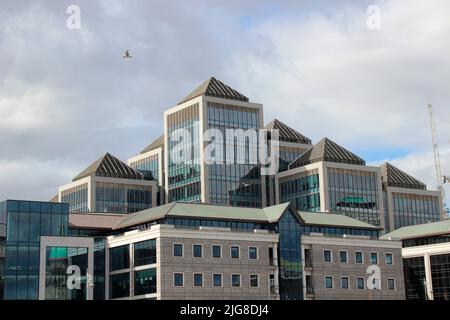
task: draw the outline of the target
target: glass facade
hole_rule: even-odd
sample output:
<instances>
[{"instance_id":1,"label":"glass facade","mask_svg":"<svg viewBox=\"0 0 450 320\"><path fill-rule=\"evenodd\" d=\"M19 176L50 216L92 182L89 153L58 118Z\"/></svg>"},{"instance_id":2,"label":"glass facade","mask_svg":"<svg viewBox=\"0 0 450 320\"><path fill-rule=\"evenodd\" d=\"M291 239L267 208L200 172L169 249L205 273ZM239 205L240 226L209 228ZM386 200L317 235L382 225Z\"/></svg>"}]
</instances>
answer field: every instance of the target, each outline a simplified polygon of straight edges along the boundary
<instances>
[{"instance_id":1,"label":"glass facade","mask_svg":"<svg viewBox=\"0 0 450 320\"><path fill-rule=\"evenodd\" d=\"M159 158L160 154L154 154L139 160L134 161L130 163L130 166L136 170L137 170L143 173L152 180L154 180L159 182L160 177L159 176Z\"/></svg>"},{"instance_id":2,"label":"glass facade","mask_svg":"<svg viewBox=\"0 0 450 320\"><path fill-rule=\"evenodd\" d=\"M128 269L130 266L130 258L129 245L125 245L121 246L112 248L109 250L110 258L110 272L123 269Z\"/></svg>"},{"instance_id":3,"label":"glass facade","mask_svg":"<svg viewBox=\"0 0 450 320\"><path fill-rule=\"evenodd\" d=\"M279 149L279 173L288 169L288 165L296 159L308 149L303 148L299 148L280 146Z\"/></svg>"},{"instance_id":4,"label":"glass facade","mask_svg":"<svg viewBox=\"0 0 450 320\"><path fill-rule=\"evenodd\" d=\"M425 266L424 257L417 257L404 259L403 260L404 269L403 267L404 274L405 284L405 289L406 299L411 300L425 300L426 296Z\"/></svg>"},{"instance_id":5,"label":"glass facade","mask_svg":"<svg viewBox=\"0 0 450 320\"><path fill-rule=\"evenodd\" d=\"M224 204L247 207L262 207L262 201L261 176L257 163L259 155L258 152L258 136L257 131L253 141L249 138L236 136L232 139L227 139L226 129L239 129L246 130L251 129L258 130L260 128L259 117L259 110L255 109L215 103L208 103L207 108L207 114L208 128L219 130L222 134L225 145L222 151L223 157L220 163L208 164L209 180L209 202L216 204Z\"/></svg>"},{"instance_id":6,"label":"glass facade","mask_svg":"<svg viewBox=\"0 0 450 320\"><path fill-rule=\"evenodd\" d=\"M312 170L312 171L303 173L289 179L289 180L280 182L279 191L280 203L292 202L298 210L305 211L320 211L320 200L319 177L317 170Z\"/></svg>"},{"instance_id":7,"label":"glass facade","mask_svg":"<svg viewBox=\"0 0 450 320\"><path fill-rule=\"evenodd\" d=\"M112 299L127 297L129 297L130 293L130 276L128 272L127 273L123 273L112 275L110 277L110 292L109 297Z\"/></svg>"},{"instance_id":8,"label":"glass facade","mask_svg":"<svg viewBox=\"0 0 450 320\"><path fill-rule=\"evenodd\" d=\"M342 169L328 168L329 193L330 205L330 211L334 213L340 213L376 226L380 226L380 215L385 213L380 211L379 196L377 181L377 173L373 172Z\"/></svg>"},{"instance_id":9,"label":"glass facade","mask_svg":"<svg viewBox=\"0 0 450 320\"><path fill-rule=\"evenodd\" d=\"M362 229L352 228L348 228L332 227L322 226L302 225L301 228L303 234L318 233L322 233L325 235L336 236L340 237L344 235L364 236L368 236L372 238L378 238L380 233L378 230Z\"/></svg>"},{"instance_id":10,"label":"glass facade","mask_svg":"<svg viewBox=\"0 0 450 320\"><path fill-rule=\"evenodd\" d=\"M402 241L403 247L408 247L419 246L436 244L450 242L450 234L442 234L444 235L439 235L427 237L418 238L410 239L406 239Z\"/></svg>"},{"instance_id":11,"label":"glass facade","mask_svg":"<svg viewBox=\"0 0 450 320\"><path fill-rule=\"evenodd\" d=\"M450 254L444 254L442 255L430 255L430 261L432 278L433 290L433 298L436 300L450 300Z\"/></svg>"},{"instance_id":12,"label":"glass facade","mask_svg":"<svg viewBox=\"0 0 450 320\"><path fill-rule=\"evenodd\" d=\"M88 185L89 184L85 183L69 189L65 190L61 192L61 202L65 203L69 203L70 207L69 208L69 213L85 213L89 211L88 204Z\"/></svg>"},{"instance_id":13,"label":"glass facade","mask_svg":"<svg viewBox=\"0 0 450 320\"><path fill-rule=\"evenodd\" d=\"M284 300L299 300L303 298L301 251L301 245L300 241L301 231L301 225L290 210L284 214L279 221L277 227L279 234L279 251L280 291L280 298Z\"/></svg>"},{"instance_id":14,"label":"glass facade","mask_svg":"<svg viewBox=\"0 0 450 320\"><path fill-rule=\"evenodd\" d=\"M132 185L112 183L96 182L96 212L123 213L131 213L144 210L149 208L152 206L151 187L149 186Z\"/></svg>"},{"instance_id":15,"label":"glass facade","mask_svg":"<svg viewBox=\"0 0 450 320\"><path fill-rule=\"evenodd\" d=\"M142 270L134 272L134 294L135 296L148 294L152 294L157 292L157 287L156 268L152 268L150 269Z\"/></svg>"},{"instance_id":16,"label":"glass facade","mask_svg":"<svg viewBox=\"0 0 450 320\"><path fill-rule=\"evenodd\" d=\"M138 242L134 244L134 266L140 266L145 265L152 264L156 263L156 239L150 239L152 240L141 241L143 242Z\"/></svg>"},{"instance_id":17,"label":"glass facade","mask_svg":"<svg viewBox=\"0 0 450 320\"><path fill-rule=\"evenodd\" d=\"M180 201L181 202L197 202L201 201L201 192L200 181L201 177L200 158L199 112L199 105L195 104L167 116L168 144L169 153L167 173L168 179L168 202ZM190 134L190 142L182 136L179 140L176 132L180 129L187 130ZM178 157L187 158L189 154L183 154L183 150L187 150L190 149L191 156L185 161L172 161Z\"/></svg>"},{"instance_id":18,"label":"glass facade","mask_svg":"<svg viewBox=\"0 0 450 320\"><path fill-rule=\"evenodd\" d=\"M422 224L430 222L435 222L440 220L440 212L439 197L434 196L420 195L397 193L393 193L394 211L394 219L395 229L411 225Z\"/></svg>"},{"instance_id":19,"label":"glass facade","mask_svg":"<svg viewBox=\"0 0 450 320\"><path fill-rule=\"evenodd\" d=\"M45 288L45 300L86 300L86 279L88 260L88 249L86 248L53 247L46 247L46 265ZM67 272L69 266L78 266L80 269L80 281L79 288L75 287L69 290L68 284L70 283Z\"/></svg>"},{"instance_id":20,"label":"glass facade","mask_svg":"<svg viewBox=\"0 0 450 320\"><path fill-rule=\"evenodd\" d=\"M38 299L38 293L39 263L40 241L40 236L67 236L68 230L68 221L69 205L61 203L38 202L28 201L13 201L9 200L4 202L0 205L0 211L1 221L6 233L6 238L2 244L4 252L4 291L3 295L4 299L12 300L19 299Z\"/></svg>"}]
</instances>

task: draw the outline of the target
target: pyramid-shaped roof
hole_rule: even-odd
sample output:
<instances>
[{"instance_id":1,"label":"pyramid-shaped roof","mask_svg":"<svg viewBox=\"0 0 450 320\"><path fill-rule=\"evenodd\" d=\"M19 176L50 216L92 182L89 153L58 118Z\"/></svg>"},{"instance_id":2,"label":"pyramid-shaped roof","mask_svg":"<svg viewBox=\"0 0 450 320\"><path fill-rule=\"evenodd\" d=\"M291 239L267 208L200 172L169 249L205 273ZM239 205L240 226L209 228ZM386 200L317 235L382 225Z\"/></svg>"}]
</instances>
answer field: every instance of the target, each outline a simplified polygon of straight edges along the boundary
<instances>
[{"instance_id":1,"label":"pyramid-shaped roof","mask_svg":"<svg viewBox=\"0 0 450 320\"><path fill-rule=\"evenodd\" d=\"M361 165L365 165L365 161L361 158L333 141L327 138L323 138L323 139L306 151L289 165L290 169L321 161L352 164Z\"/></svg>"},{"instance_id":2,"label":"pyramid-shaped roof","mask_svg":"<svg viewBox=\"0 0 450 320\"><path fill-rule=\"evenodd\" d=\"M177 104L181 104L194 98L204 95L208 96L221 98L235 100L248 102L249 100L248 98L240 93L236 90L227 85L213 77L211 77L204 82L197 88L188 95Z\"/></svg>"},{"instance_id":3,"label":"pyramid-shaped roof","mask_svg":"<svg viewBox=\"0 0 450 320\"><path fill-rule=\"evenodd\" d=\"M146 147L139 153L142 154L143 154L150 151L155 149L164 145L164 134L163 134L157 138L153 141Z\"/></svg>"},{"instance_id":4,"label":"pyramid-shaped roof","mask_svg":"<svg viewBox=\"0 0 450 320\"><path fill-rule=\"evenodd\" d=\"M274 119L265 126L265 130L266 129L270 130L275 129L279 130L279 137L280 141L305 144L311 144L311 140L294 129L288 126L284 123L278 120L279 119Z\"/></svg>"},{"instance_id":5,"label":"pyramid-shaped roof","mask_svg":"<svg viewBox=\"0 0 450 320\"><path fill-rule=\"evenodd\" d=\"M387 162L381 165L381 169L383 180L383 182L390 186L395 187L417 189L426 190L426 185L420 181L403 171L398 168Z\"/></svg>"},{"instance_id":6,"label":"pyramid-shaped roof","mask_svg":"<svg viewBox=\"0 0 450 320\"><path fill-rule=\"evenodd\" d=\"M90 176L98 176L118 178L128 179L143 180L143 174L132 168L122 161L115 157L109 153L107 153L101 157L93 163L72 180L75 181Z\"/></svg>"}]
</instances>

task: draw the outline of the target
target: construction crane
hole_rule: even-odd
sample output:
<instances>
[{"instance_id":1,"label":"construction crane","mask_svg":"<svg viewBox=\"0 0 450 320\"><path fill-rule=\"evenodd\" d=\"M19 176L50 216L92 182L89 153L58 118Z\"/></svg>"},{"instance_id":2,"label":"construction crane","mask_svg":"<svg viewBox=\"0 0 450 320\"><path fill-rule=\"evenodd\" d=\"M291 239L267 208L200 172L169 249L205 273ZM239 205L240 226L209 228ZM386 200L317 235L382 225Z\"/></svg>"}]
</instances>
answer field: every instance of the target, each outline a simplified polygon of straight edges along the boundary
<instances>
[{"instance_id":1,"label":"construction crane","mask_svg":"<svg viewBox=\"0 0 450 320\"><path fill-rule=\"evenodd\" d=\"M430 123L432 136L432 140L434 157L435 166L435 170L437 185L437 189L441 192L443 204L443 208L445 208L445 192L443 186L443 184L447 182L449 177L447 177L442 174L438 144L437 140L436 125L435 118L432 105L428 104L427 108L428 108L430 119Z\"/></svg>"}]
</instances>

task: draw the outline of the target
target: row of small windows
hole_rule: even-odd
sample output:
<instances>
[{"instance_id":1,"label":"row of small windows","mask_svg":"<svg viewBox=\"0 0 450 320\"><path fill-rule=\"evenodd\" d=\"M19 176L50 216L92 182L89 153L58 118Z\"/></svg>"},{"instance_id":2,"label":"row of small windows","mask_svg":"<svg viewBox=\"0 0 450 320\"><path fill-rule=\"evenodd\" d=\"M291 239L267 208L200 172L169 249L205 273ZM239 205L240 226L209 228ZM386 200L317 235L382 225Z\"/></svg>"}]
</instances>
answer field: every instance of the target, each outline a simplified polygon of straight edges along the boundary
<instances>
[{"instance_id":1,"label":"row of small windows","mask_svg":"<svg viewBox=\"0 0 450 320\"><path fill-rule=\"evenodd\" d=\"M183 287L185 279L184 278L184 273L173 273L173 283L174 287ZM194 287L204 287L204 273L193 273L193 283ZM216 274L212 274L212 287L223 287L223 274L218 273ZM241 274L232 274L230 280L231 287L241 287ZM251 274L249 277L249 285L251 288L255 288L259 287L259 275Z\"/></svg>"},{"instance_id":2,"label":"row of small windows","mask_svg":"<svg viewBox=\"0 0 450 320\"><path fill-rule=\"evenodd\" d=\"M323 253L323 258L324 262L333 262L332 254L332 250L324 250ZM346 251L339 251L339 262L344 263L345 263L349 262L348 256L348 252ZM355 254L354 259L355 257L355 263L362 264L364 261L364 257L363 252L359 251L358 250ZM370 255L370 264L377 264L379 263L378 254L377 252L371 252ZM391 253L386 253L385 256L385 262L387 265L391 265L394 263L393 258L393 254Z\"/></svg>"},{"instance_id":3,"label":"row of small windows","mask_svg":"<svg viewBox=\"0 0 450 320\"><path fill-rule=\"evenodd\" d=\"M334 278L331 276L328 276L324 277L324 285L326 289L333 289L334 287ZM341 277L340 280L340 288L343 289L350 289L349 277ZM356 284L355 288L358 289L364 289L366 288L365 283L365 278L359 277L357 278L356 279ZM390 278L388 279L387 280L387 289L391 291L397 290L396 289L395 279Z\"/></svg>"},{"instance_id":4,"label":"row of small windows","mask_svg":"<svg viewBox=\"0 0 450 320\"><path fill-rule=\"evenodd\" d=\"M203 258L203 245L194 244L192 248L192 256L195 258ZM173 244L173 257L184 257L184 248L183 244ZM218 245L213 245L211 254L213 258L222 258L222 247ZM230 257L234 259L240 259L240 246L230 246ZM248 258L251 260L258 260L258 249L255 247L248 247Z\"/></svg>"}]
</instances>

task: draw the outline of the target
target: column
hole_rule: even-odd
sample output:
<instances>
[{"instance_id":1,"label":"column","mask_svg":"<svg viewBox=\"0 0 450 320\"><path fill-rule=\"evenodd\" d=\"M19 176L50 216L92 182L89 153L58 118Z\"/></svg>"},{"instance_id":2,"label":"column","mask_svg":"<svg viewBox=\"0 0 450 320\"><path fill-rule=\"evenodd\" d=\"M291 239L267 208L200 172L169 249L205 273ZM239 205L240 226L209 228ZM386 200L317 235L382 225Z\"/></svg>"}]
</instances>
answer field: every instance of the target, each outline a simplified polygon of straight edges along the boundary
<instances>
[{"instance_id":1,"label":"column","mask_svg":"<svg viewBox=\"0 0 450 320\"><path fill-rule=\"evenodd\" d=\"M433 293L432 275L431 271L430 256L429 254L425 254L424 257L425 272L426 288L426 293L428 297L429 300L434 300Z\"/></svg>"}]
</instances>

